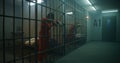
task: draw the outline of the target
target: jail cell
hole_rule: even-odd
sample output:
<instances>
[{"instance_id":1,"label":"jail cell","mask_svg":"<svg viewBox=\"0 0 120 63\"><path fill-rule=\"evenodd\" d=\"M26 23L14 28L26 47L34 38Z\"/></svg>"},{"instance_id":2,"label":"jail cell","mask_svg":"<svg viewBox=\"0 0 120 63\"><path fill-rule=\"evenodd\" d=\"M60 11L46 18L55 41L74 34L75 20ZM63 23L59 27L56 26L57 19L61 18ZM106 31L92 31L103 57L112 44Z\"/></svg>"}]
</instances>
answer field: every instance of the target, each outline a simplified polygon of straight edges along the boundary
<instances>
[{"instance_id":1,"label":"jail cell","mask_svg":"<svg viewBox=\"0 0 120 63\"><path fill-rule=\"evenodd\" d=\"M0 43L0 62L3 63L53 63L67 54L74 50L80 46L85 43L86 37L86 21L85 17L86 15L86 11L79 5L73 0L0 0Z\"/></svg>"}]
</instances>

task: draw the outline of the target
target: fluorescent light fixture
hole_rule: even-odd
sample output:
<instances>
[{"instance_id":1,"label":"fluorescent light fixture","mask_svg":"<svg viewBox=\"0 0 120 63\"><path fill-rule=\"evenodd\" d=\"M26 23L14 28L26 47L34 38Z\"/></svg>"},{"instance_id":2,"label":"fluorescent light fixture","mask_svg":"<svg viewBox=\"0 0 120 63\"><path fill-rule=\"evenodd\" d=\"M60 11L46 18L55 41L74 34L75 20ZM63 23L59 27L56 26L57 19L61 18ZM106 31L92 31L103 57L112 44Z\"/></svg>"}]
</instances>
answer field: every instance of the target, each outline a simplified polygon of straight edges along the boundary
<instances>
[{"instance_id":1,"label":"fluorescent light fixture","mask_svg":"<svg viewBox=\"0 0 120 63\"><path fill-rule=\"evenodd\" d=\"M87 19L89 19L89 16L86 16Z\"/></svg>"},{"instance_id":2,"label":"fluorescent light fixture","mask_svg":"<svg viewBox=\"0 0 120 63\"><path fill-rule=\"evenodd\" d=\"M92 3L88 0L86 0L87 3L91 6L92 6Z\"/></svg>"},{"instance_id":3,"label":"fluorescent light fixture","mask_svg":"<svg viewBox=\"0 0 120 63\"><path fill-rule=\"evenodd\" d=\"M102 11L102 13L109 13L118 12L118 10L106 10Z\"/></svg>"},{"instance_id":4,"label":"fluorescent light fixture","mask_svg":"<svg viewBox=\"0 0 120 63\"><path fill-rule=\"evenodd\" d=\"M71 15L74 13L72 12L68 12L65 14Z\"/></svg>"},{"instance_id":5,"label":"fluorescent light fixture","mask_svg":"<svg viewBox=\"0 0 120 63\"><path fill-rule=\"evenodd\" d=\"M37 3L42 3L44 1L42 0L37 0ZM36 2L36 0L32 1L35 2Z\"/></svg>"},{"instance_id":6,"label":"fluorescent light fixture","mask_svg":"<svg viewBox=\"0 0 120 63\"><path fill-rule=\"evenodd\" d=\"M97 11L96 10L95 8L89 0L86 0L87 4L88 2L89 8L90 6L93 10Z\"/></svg>"},{"instance_id":7,"label":"fluorescent light fixture","mask_svg":"<svg viewBox=\"0 0 120 63\"><path fill-rule=\"evenodd\" d=\"M32 2L28 2L28 5L32 6L36 4Z\"/></svg>"},{"instance_id":8,"label":"fluorescent light fixture","mask_svg":"<svg viewBox=\"0 0 120 63\"><path fill-rule=\"evenodd\" d=\"M32 3L35 2L36 2L36 1L37 0L35 0L34 1L29 3L27 3L31 6L35 5L35 3ZM38 3L40 4L44 1L42 0L38 0L37 1L37 4Z\"/></svg>"},{"instance_id":9,"label":"fluorescent light fixture","mask_svg":"<svg viewBox=\"0 0 120 63\"><path fill-rule=\"evenodd\" d=\"M42 3L44 1L42 0L37 0L37 3Z\"/></svg>"},{"instance_id":10,"label":"fluorescent light fixture","mask_svg":"<svg viewBox=\"0 0 120 63\"><path fill-rule=\"evenodd\" d=\"M95 7L92 6L92 9L96 11Z\"/></svg>"}]
</instances>

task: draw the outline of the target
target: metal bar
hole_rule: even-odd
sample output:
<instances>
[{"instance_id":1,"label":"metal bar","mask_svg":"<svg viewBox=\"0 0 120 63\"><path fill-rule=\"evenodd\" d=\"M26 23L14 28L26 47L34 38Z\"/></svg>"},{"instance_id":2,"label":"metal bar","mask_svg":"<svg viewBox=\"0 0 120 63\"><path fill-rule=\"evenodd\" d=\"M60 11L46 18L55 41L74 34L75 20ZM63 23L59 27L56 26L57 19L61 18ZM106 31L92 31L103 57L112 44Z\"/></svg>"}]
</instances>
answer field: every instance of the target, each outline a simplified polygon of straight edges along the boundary
<instances>
[{"instance_id":1,"label":"metal bar","mask_svg":"<svg viewBox=\"0 0 120 63\"><path fill-rule=\"evenodd\" d=\"M21 46L22 50L21 51L22 59L22 63L24 63L24 33L22 33L22 42ZM23 30L24 26L24 18L23 20L24 14L24 0L22 0L22 32L24 32L24 28Z\"/></svg>"},{"instance_id":2,"label":"metal bar","mask_svg":"<svg viewBox=\"0 0 120 63\"><path fill-rule=\"evenodd\" d=\"M51 13L52 8L51 10L52 6L52 1L50 0L50 8L51 6L50 11Z\"/></svg>"},{"instance_id":3,"label":"metal bar","mask_svg":"<svg viewBox=\"0 0 120 63\"><path fill-rule=\"evenodd\" d=\"M59 29L60 29L58 25L57 24L57 29L56 30L58 35L56 35L57 39L58 44L57 42L57 44L61 45L59 42ZM57 13L57 17L56 15L57 19L56 17L57 21L60 16L58 11ZM59 0L57 0L58 4L58 8L60 11L60 6L59 8L60 3ZM59 50L61 56L61 52L62 52L61 48Z\"/></svg>"},{"instance_id":4,"label":"metal bar","mask_svg":"<svg viewBox=\"0 0 120 63\"><path fill-rule=\"evenodd\" d=\"M9 40L13 40L13 59L11 61L7 61L10 63L11 62L16 63L17 61L21 61L22 59L22 63L26 62L24 61L29 61L29 63L32 63L32 59L30 58L34 57L34 63L38 63L38 54L43 54L43 53L47 54L46 53L54 50L55 51L58 53L59 53L59 51L62 56L65 55L66 52L65 47L72 44L72 46L79 41L74 38L74 41L72 41L68 42L67 44L65 39L67 38L66 33L67 35L67 27L69 27L71 22L68 21L70 20L66 20L66 8L71 8L75 13L76 14L69 16L72 17L74 21L74 25L76 25L77 19L79 20L80 18L82 19L81 17L84 17L84 13L80 13L83 14L83 15L79 18L76 13L78 11L79 7L77 8L78 5L74 2L71 2L74 0L45 0L45 4L41 4L37 3L37 0L35 0L34 5L35 3L35 18L31 18L31 9L32 9L30 5L29 4L29 17L27 18L24 17L24 14L27 14L23 11L27 9L24 9L25 4L25 0L22 0L21 5L22 3L22 16L20 17L15 16L15 11L16 13L15 6L16 8L15 2L17 1L13 0L13 16L11 16L5 15L5 0L3 0L3 15L0 15L0 17L3 17L3 36L2 34L3 38L2 37L3 45L3 63L7 62L6 61L6 56L5 58L6 52L6 46L5 48L6 44L5 45L6 41L7 40L9 39L5 38L5 19L6 17L11 18L13 19L13 38ZM56 44L54 41L54 45L55 47L45 49L44 51L38 51L38 45L37 41L38 33L38 22L42 22L42 20L40 19L38 19L38 12L39 14L38 6L41 6L41 17L42 19L45 13L46 17L48 14L48 12L53 12L55 14L55 18L60 20L60 18L63 24L64 22L64 25L60 26L58 25L57 24L56 29L51 30L51 31L56 33L54 36L54 34L52 35L54 38L56 42ZM14 19L20 19L21 19L22 25L21 24L22 29L22 33L21 42L22 40L21 49L21 57L19 58L15 57L17 56L15 52L16 52L16 40L20 39L21 38L16 38L15 32L15 28L17 24L14 24L18 21ZM27 55L23 54L25 53L24 45L24 41L25 39L29 39L29 45L30 47L31 40L30 40L32 37L31 32L32 32L31 30L32 26L36 26L34 27L35 29L35 35L34 33L35 41L35 46L34 53L28 52L28 54ZM27 21L28 19L28 23L29 29L27 33L29 34L29 37L24 37L24 26L25 28L24 24L25 22L23 21ZM48 59L53 60L55 61L56 60L55 56L60 54L54 54L56 55L52 55L51 58ZM63 31L62 37L63 35L63 39L61 39L61 35L60 28L63 26L63 30L62 33ZM31 22L34 21L35 23L35 25L32 25ZM76 32L76 30L75 28L75 33L71 33L73 36ZM54 21L54 19L49 19L50 21ZM43 37L46 38L49 38L44 36L46 36L47 35L42 36ZM43 11L45 10L45 12L43 15ZM73 51L73 47L69 47L72 49ZM42 45L43 47L47 45ZM63 7L63 10L60 8ZM45 58L45 63L46 63L46 59ZM51 37L49 37L50 38L51 40ZM29 60L24 60L27 59ZM28 3L30 4L30 2ZM41 36L38 36L40 37L41 37Z\"/></svg>"},{"instance_id":5,"label":"metal bar","mask_svg":"<svg viewBox=\"0 0 120 63\"><path fill-rule=\"evenodd\" d=\"M45 14L47 17L47 12L48 12L47 8L49 7L50 9L50 7L48 5L48 1L46 0L45 5L48 6L48 7L46 7L45 8Z\"/></svg>"},{"instance_id":6,"label":"metal bar","mask_svg":"<svg viewBox=\"0 0 120 63\"><path fill-rule=\"evenodd\" d=\"M58 41L57 46L62 44L59 43L59 25L57 25L57 30L56 28L57 32L57 35L56 33L57 37L57 43ZM57 21L60 16L60 13L58 11L57 14ZM61 48L59 50L61 56L61 52L62 52ZM60 4L59 0L56 1L58 1L58 5L60 5ZM59 11L60 9L60 7L58 6Z\"/></svg>"},{"instance_id":7,"label":"metal bar","mask_svg":"<svg viewBox=\"0 0 120 63\"><path fill-rule=\"evenodd\" d=\"M50 33L53 32L52 36L51 34L52 38L53 39L49 38L51 39L48 39L52 41L48 44L50 44L50 48L53 48L52 45L54 46L54 40L53 42L54 38L54 35L53 37L54 33L54 26L53 24L53 28ZM53 60L54 56L54 55L49 54L51 55L49 59L51 62ZM54 14L54 18L55 18L55 15L54 10L53 11L51 8L50 11L52 10L52 13ZM52 2L53 9L54 9L54 3L56 1L53 0L53 4ZM49 2L50 6L48 7L51 7L51 3L52 1L51 0L49 1L50 3ZM52 49L52 51L53 51L53 50ZM50 51L50 53L51 53L51 52ZM53 20L54 20L54 19L53 19Z\"/></svg>"},{"instance_id":8,"label":"metal bar","mask_svg":"<svg viewBox=\"0 0 120 63\"><path fill-rule=\"evenodd\" d=\"M73 17L74 21L74 31L73 35L75 36L77 34L76 31L77 30L76 25L79 23L76 23L76 10L77 9L72 10L74 11L74 19ZM75 50L76 47L76 43L73 44ZM76 7L76 5L74 1L73 4L76 9ZM73 39L76 40L76 37Z\"/></svg>"},{"instance_id":9,"label":"metal bar","mask_svg":"<svg viewBox=\"0 0 120 63\"><path fill-rule=\"evenodd\" d=\"M29 4L29 46L32 46L30 45L31 43L31 39L30 41L31 37L31 18L30 20L31 16L31 7ZM31 63L31 52L29 52L29 63ZM30 2L28 3L30 4Z\"/></svg>"},{"instance_id":10,"label":"metal bar","mask_svg":"<svg viewBox=\"0 0 120 63\"><path fill-rule=\"evenodd\" d=\"M50 18L48 18L49 10L48 9L50 9L50 6L48 6L49 2L48 0L45 1L45 5L47 6L43 8L45 9L45 15L47 19L50 19ZM41 46L42 46L43 51L46 50L48 48L46 43L43 43L42 41ZM45 37L42 35L42 38L41 39L47 39L49 41L49 39L46 38L49 38L49 34L46 32L44 35L45 35L46 37ZM46 57L44 57L45 55L47 56L47 52L46 52L43 54L42 61L44 63L46 62ZM49 26L45 24L45 31L48 31L48 28L47 27ZM49 43L49 42L45 41L43 41ZM42 23L43 24L43 23ZM42 33L41 33L42 34ZM47 35L48 34L48 35ZM42 54L41 55L42 55Z\"/></svg>"},{"instance_id":11,"label":"metal bar","mask_svg":"<svg viewBox=\"0 0 120 63\"><path fill-rule=\"evenodd\" d=\"M21 19L24 19L25 21L30 19L28 18L20 17L12 16L4 15L0 15L0 17L4 17L2 16L9 18ZM36 20L31 18L30 20L34 21ZM40 21L42 20L38 20L36 21Z\"/></svg>"},{"instance_id":12,"label":"metal bar","mask_svg":"<svg viewBox=\"0 0 120 63\"><path fill-rule=\"evenodd\" d=\"M63 37L63 41L62 41L64 46L64 44L65 44L66 40L66 34L65 36L66 32L66 19L65 12L63 15L63 21L62 22L64 23L63 28L63 34L64 32ZM64 13L66 9L66 5L63 3L63 11ZM65 45L64 47L64 56L66 51L65 50L66 46ZM61 1L64 2L66 1L64 0Z\"/></svg>"},{"instance_id":13,"label":"metal bar","mask_svg":"<svg viewBox=\"0 0 120 63\"><path fill-rule=\"evenodd\" d=\"M3 38L3 63L7 62L6 61L6 59L5 54L6 56L5 52L6 52L5 49L6 49L5 46L5 16L4 18L5 12L5 0L3 0L3 17L2 15L3 19L3 32L2 30L3 36L2 34Z\"/></svg>"},{"instance_id":14,"label":"metal bar","mask_svg":"<svg viewBox=\"0 0 120 63\"><path fill-rule=\"evenodd\" d=\"M34 37L24 37L24 39L27 39L32 38ZM5 40L14 40L14 39L8 39L10 38L6 39L5 37ZM16 41L17 40L22 39L20 38L15 38ZM3 41L3 39L0 39L0 41Z\"/></svg>"},{"instance_id":15,"label":"metal bar","mask_svg":"<svg viewBox=\"0 0 120 63\"><path fill-rule=\"evenodd\" d=\"M36 1L35 6L35 53L34 51L35 55L35 63L38 63L38 59L37 61L38 57L38 47L37 43L38 31L38 20L37 22L38 16L38 8L37 1L39 0L34 0Z\"/></svg>"},{"instance_id":16,"label":"metal bar","mask_svg":"<svg viewBox=\"0 0 120 63\"><path fill-rule=\"evenodd\" d=\"M43 6L41 6L41 20L43 17Z\"/></svg>"},{"instance_id":17,"label":"metal bar","mask_svg":"<svg viewBox=\"0 0 120 63\"><path fill-rule=\"evenodd\" d=\"M16 44L15 41L15 18L13 18L13 63L16 63L15 57L16 58L15 45ZM13 16L15 16L15 0L13 0Z\"/></svg>"},{"instance_id":18,"label":"metal bar","mask_svg":"<svg viewBox=\"0 0 120 63\"><path fill-rule=\"evenodd\" d=\"M49 49L43 51L37 52L39 54L31 53L31 56L36 56L34 55L42 54L48 52L52 50L55 50L60 48L66 45L66 46L74 43L80 40L75 40L75 41L67 43L63 45L57 46L53 48ZM26 59L24 58L29 58L30 55L24 55L26 56L19 58L14 59L17 61L23 60L22 59L22 58ZM5 63L10 63L14 61L12 60L11 60Z\"/></svg>"},{"instance_id":19,"label":"metal bar","mask_svg":"<svg viewBox=\"0 0 120 63\"><path fill-rule=\"evenodd\" d=\"M0 15L0 17L4 17L2 16L9 18L21 19L24 19L25 21L31 19L29 20L35 21L35 19L29 18L20 17L12 16L4 15ZM55 20L50 19L49 20L53 21ZM42 20L38 20L36 21L40 21ZM62 14L64 14L63 12Z\"/></svg>"},{"instance_id":20,"label":"metal bar","mask_svg":"<svg viewBox=\"0 0 120 63\"><path fill-rule=\"evenodd\" d=\"M44 9L43 11L44 7L42 5L41 8L41 21L43 17L43 13ZM42 30L39 30L39 38L41 38L41 36L42 36L40 31ZM38 46L40 46L42 45L38 43ZM39 51L38 50L38 52L39 52ZM39 56L39 53L38 54ZM41 53L40 52L40 54L41 54Z\"/></svg>"}]
</instances>

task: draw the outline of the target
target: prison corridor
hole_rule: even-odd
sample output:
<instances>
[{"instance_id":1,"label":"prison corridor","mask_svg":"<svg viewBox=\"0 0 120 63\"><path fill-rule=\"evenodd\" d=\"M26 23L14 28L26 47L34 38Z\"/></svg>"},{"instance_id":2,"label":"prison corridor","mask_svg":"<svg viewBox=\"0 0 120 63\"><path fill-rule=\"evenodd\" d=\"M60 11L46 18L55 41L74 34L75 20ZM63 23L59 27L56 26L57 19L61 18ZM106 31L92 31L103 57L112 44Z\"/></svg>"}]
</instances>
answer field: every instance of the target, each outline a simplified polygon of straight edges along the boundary
<instances>
[{"instance_id":1,"label":"prison corridor","mask_svg":"<svg viewBox=\"0 0 120 63\"><path fill-rule=\"evenodd\" d=\"M120 28L120 4L119 0L0 0L0 63L120 63Z\"/></svg>"},{"instance_id":2,"label":"prison corridor","mask_svg":"<svg viewBox=\"0 0 120 63\"><path fill-rule=\"evenodd\" d=\"M83 47L80 47L74 51L67 55L55 62L58 63L75 63L73 62L78 63L119 63L120 61L119 59L120 55L120 48L119 50L120 46L119 47L120 43L107 42L101 41L94 41L92 42L91 42L82 46Z\"/></svg>"}]
</instances>

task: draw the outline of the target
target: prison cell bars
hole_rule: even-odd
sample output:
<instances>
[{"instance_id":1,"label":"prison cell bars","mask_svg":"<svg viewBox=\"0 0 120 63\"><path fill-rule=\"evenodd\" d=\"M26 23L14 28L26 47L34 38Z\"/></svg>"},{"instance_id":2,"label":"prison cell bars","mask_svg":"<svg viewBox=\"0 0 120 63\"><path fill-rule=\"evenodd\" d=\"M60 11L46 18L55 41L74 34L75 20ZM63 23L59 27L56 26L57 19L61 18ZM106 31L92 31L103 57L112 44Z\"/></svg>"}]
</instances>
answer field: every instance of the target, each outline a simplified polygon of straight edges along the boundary
<instances>
[{"instance_id":1,"label":"prison cell bars","mask_svg":"<svg viewBox=\"0 0 120 63\"><path fill-rule=\"evenodd\" d=\"M21 43L22 41L21 46L21 50L22 48L21 53L21 57L22 55L21 59L22 63L24 63L24 33L22 33L22 37L20 38L22 38ZM24 0L22 0L21 5L22 3L22 25L21 23L22 27L22 32L24 32L24 28L23 30L24 26L24 18L23 20L24 16ZM28 19L29 19L29 18L28 17Z\"/></svg>"},{"instance_id":2,"label":"prison cell bars","mask_svg":"<svg viewBox=\"0 0 120 63\"><path fill-rule=\"evenodd\" d=\"M16 52L15 47L15 43L16 45L15 41L16 43L15 38L15 18L13 17L13 63L16 63L15 58L16 60L16 55L15 50ZM13 16L16 16L15 15L15 0L13 0Z\"/></svg>"},{"instance_id":3,"label":"prison cell bars","mask_svg":"<svg viewBox=\"0 0 120 63\"><path fill-rule=\"evenodd\" d=\"M3 4L3 15L0 16L3 16L3 54L4 56L3 56L4 58L3 59L4 59L4 63L5 63L5 30L4 29L5 29L5 24L4 23L5 22L5 17L10 17L13 18L13 20L14 22L13 22L13 44L14 44L14 47L13 46L14 49L13 51L14 53L13 56L14 56L14 63L17 61L15 60L15 35L14 34L15 34L15 28L14 27L15 27L15 18L22 19L22 33L23 33L23 27L24 27L24 23L23 23L24 19L28 19L28 20L35 20L35 42L37 42L37 24L39 23L37 21L38 21L38 18L37 18L37 12L36 11L37 11L37 5L39 5L39 4L35 3L36 4L35 6L35 10L36 10L35 13L36 16L35 19L31 19L30 17L29 18L24 18L24 12L23 11L24 9L23 9L24 1L22 0L22 17L17 17L15 16L15 1L13 1L14 2L14 5L13 6L14 8L13 9L14 9L14 13L13 16L5 16L5 11L4 11L5 10L4 4ZM24 59L26 58L24 57L24 45L23 45L23 42L24 42L24 34L22 34L22 45L21 46L22 46L22 52L21 53L22 54L22 63L24 63ZM35 49L35 52L34 53L35 53L35 61L36 61L36 63L37 63L37 49ZM54 11L56 11L56 14L58 10L53 9ZM52 8L50 8L45 6L46 8L52 9ZM29 7L29 13L30 13L30 7ZM37 48L37 44L36 44L35 48ZM30 36L29 36L29 41L30 41ZM44 5L43 6L40 4L42 8ZM29 29L29 33L30 33L30 29ZM3 1L3 3L6 3ZM29 5L29 6L31 6ZM65 15L65 13L64 14ZM30 14L29 15L30 16ZM58 33L60 33L58 32ZM42 10L42 9L41 9ZM46 10L47 11L47 10ZM41 12L42 12L42 11ZM60 11L61 12L61 11ZM47 13L47 12L46 12ZM65 16L64 16L65 17ZM40 21L40 20L39 20ZM64 24L65 25L65 24ZM29 26L30 26L30 25ZM30 27L29 28L30 28ZM65 30L64 30L65 31ZM63 44L64 45L64 44Z\"/></svg>"},{"instance_id":4,"label":"prison cell bars","mask_svg":"<svg viewBox=\"0 0 120 63\"><path fill-rule=\"evenodd\" d=\"M31 43L31 39L30 41L31 37L31 19L30 21L31 15L31 7L29 4L29 47ZM29 52L29 63L32 63L31 58L31 52ZM30 2L28 3L30 4Z\"/></svg>"},{"instance_id":5,"label":"prison cell bars","mask_svg":"<svg viewBox=\"0 0 120 63\"><path fill-rule=\"evenodd\" d=\"M3 29L2 33L4 33L2 35L3 39L2 37L3 41L3 63L7 62L6 61L5 48L6 50L5 45L5 0L3 0Z\"/></svg>"},{"instance_id":6,"label":"prison cell bars","mask_svg":"<svg viewBox=\"0 0 120 63\"><path fill-rule=\"evenodd\" d=\"M37 27L38 23L38 20L37 22L38 16L37 18L38 14L38 9L37 4L38 0L34 0L36 1L35 4L35 63L38 63L38 44L37 46L38 39L37 41L38 33L38 25Z\"/></svg>"}]
</instances>

